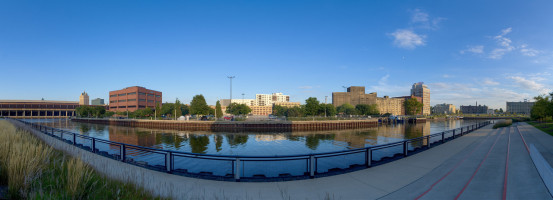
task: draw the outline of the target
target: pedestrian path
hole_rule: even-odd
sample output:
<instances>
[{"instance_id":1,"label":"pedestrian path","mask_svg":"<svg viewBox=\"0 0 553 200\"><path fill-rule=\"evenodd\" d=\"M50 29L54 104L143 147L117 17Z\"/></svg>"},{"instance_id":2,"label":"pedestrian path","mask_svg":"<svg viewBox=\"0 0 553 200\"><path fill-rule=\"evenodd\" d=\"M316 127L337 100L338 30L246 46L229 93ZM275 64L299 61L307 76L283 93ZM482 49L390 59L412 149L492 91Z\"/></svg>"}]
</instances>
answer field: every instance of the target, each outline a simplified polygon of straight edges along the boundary
<instances>
[{"instance_id":1,"label":"pedestrian path","mask_svg":"<svg viewBox=\"0 0 553 200\"><path fill-rule=\"evenodd\" d=\"M488 133L450 158L427 174L419 179L396 191L384 196L382 199L482 199L553 199L543 182L530 157L525 141L535 142L539 139L553 139L553 137L536 131L526 124L520 124L521 127L513 126L492 130L488 129ZM543 146L543 151L549 148Z\"/></svg>"}]
</instances>

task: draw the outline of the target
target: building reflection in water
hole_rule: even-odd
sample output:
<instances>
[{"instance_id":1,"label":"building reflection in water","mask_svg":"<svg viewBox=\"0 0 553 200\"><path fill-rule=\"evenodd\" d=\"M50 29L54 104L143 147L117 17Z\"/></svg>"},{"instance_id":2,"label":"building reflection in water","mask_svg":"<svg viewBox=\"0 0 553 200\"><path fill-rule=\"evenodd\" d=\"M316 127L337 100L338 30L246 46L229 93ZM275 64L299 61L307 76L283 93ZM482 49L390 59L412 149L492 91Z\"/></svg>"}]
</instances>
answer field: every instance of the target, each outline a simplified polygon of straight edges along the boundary
<instances>
[{"instance_id":1,"label":"building reflection in water","mask_svg":"<svg viewBox=\"0 0 553 200\"><path fill-rule=\"evenodd\" d=\"M220 132L163 130L102 125L98 124L77 123L66 120L56 120L42 123L51 126L73 130L83 134L118 142L141 146L182 151L195 153L228 154L254 154L271 153L271 155L297 154L313 152L322 152L358 148L366 147L420 137L431 134L431 126L436 133L463 125L459 120L453 120L421 123L417 124L406 124L384 125L372 128L349 130L308 132L264 133L232 133ZM427 145L425 140L418 143L413 143L412 146Z\"/></svg>"}]
</instances>

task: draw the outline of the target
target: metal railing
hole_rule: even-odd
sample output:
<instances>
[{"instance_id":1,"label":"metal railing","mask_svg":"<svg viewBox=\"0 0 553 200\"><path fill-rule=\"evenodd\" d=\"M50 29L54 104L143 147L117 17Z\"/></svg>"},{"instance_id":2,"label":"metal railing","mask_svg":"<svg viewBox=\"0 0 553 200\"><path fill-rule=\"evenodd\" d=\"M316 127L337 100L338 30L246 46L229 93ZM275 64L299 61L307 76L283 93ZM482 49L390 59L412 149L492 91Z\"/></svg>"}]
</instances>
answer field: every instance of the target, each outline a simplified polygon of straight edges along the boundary
<instances>
[{"instance_id":1,"label":"metal railing","mask_svg":"<svg viewBox=\"0 0 553 200\"><path fill-rule=\"evenodd\" d=\"M390 143L362 148L331 152L278 156L215 155L193 153L159 149L128 144L101 139L33 123L18 119L10 119L21 122L45 134L87 151L106 157L149 169L185 176L215 180L234 181L282 181L304 179L328 176L368 168L409 156L464 135L492 123L491 121L479 122L475 124L416 138Z\"/></svg>"}]
</instances>

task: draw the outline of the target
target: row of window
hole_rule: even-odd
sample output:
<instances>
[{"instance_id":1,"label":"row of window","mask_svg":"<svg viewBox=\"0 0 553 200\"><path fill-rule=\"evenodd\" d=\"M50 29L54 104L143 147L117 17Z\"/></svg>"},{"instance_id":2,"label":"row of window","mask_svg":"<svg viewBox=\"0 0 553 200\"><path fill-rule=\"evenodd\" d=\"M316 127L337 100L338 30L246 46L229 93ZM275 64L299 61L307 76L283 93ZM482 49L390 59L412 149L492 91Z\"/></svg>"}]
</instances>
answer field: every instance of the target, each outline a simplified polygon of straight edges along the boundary
<instances>
[{"instance_id":1,"label":"row of window","mask_svg":"<svg viewBox=\"0 0 553 200\"><path fill-rule=\"evenodd\" d=\"M110 97L124 96L129 95L134 95L137 93L135 92L131 92L133 93L128 93L124 94L126 93L115 95L110 95ZM154 95L152 94L148 94L140 92L139 91L139 95L145 95L153 97ZM156 95L154 96L159 98L162 96L160 95Z\"/></svg>"}]
</instances>

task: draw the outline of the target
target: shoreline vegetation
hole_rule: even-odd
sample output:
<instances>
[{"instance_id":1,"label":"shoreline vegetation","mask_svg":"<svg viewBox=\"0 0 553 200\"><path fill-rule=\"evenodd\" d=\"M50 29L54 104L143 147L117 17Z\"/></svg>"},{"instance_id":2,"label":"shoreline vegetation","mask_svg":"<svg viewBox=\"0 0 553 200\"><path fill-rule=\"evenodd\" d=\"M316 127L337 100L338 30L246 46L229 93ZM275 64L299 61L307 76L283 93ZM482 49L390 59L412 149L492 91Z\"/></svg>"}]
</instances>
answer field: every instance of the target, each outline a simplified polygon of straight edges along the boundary
<instances>
[{"instance_id":1,"label":"shoreline vegetation","mask_svg":"<svg viewBox=\"0 0 553 200\"><path fill-rule=\"evenodd\" d=\"M494 124L493 129L501 128L503 127L507 127L512 125L513 120L509 119L505 120L503 120L498 122Z\"/></svg>"},{"instance_id":2,"label":"shoreline vegetation","mask_svg":"<svg viewBox=\"0 0 553 200\"><path fill-rule=\"evenodd\" d=\"M62 152L54 149L44 143L27 131L16 129L14 125L4 120L0 120L0 186L8 186L8 192L4 198L13 199L161 199L153 197L146 191L128 183L112 180L98 173L85 163L79 159L66 155Z\"/></svg>"},{"instance_id":3,"label":"shoreline vegetation","mask_svg":"<svg viewBox=\"0 0 553 200\"><path fill-rule=\"evenodd\" d=\"M544 132L552 136L553 136L553 121L543 122L534 121L530 122L527 122L527 123Z\"/></svg>"}]
</instances>

